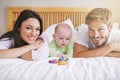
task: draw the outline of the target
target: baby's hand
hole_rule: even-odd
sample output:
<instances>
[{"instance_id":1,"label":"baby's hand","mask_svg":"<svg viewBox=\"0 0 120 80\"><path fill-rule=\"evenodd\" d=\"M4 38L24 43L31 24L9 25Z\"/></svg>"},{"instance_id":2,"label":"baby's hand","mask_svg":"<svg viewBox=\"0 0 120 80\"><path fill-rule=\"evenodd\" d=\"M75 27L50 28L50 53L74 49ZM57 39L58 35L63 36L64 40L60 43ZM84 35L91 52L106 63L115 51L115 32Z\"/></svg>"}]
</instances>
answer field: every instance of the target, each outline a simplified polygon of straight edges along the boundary
<instances>
[{"instance_id":1,"label":"baby's hand","mask_svg":"<svg viewBox=\"0 0 120 80\"><path fill-rule=\"evenodd\" d=\"M66 58L67 58L67 55L62 53L61 53L57 55L57 57Z\"/></svg>"}]
</instances>

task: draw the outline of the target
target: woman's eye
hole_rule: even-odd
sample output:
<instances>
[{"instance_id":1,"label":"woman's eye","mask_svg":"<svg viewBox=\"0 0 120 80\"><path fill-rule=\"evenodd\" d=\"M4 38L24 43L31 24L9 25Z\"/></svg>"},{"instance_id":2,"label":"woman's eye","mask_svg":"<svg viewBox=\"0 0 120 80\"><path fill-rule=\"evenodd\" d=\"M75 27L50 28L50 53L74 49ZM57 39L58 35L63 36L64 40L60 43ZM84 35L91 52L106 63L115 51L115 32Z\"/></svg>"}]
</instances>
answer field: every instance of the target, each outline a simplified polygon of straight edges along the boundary
<instances>
[{"instance_id":1,"label":"woman's eye","mask_svg":"<svg viewBox=\"0 0 120 80\"><path fill-rule=\"evenodd\" d=\"M28 28L28 30L33 28L29 27L26 27L27 30Z\"/></svg>"}]
</instances>

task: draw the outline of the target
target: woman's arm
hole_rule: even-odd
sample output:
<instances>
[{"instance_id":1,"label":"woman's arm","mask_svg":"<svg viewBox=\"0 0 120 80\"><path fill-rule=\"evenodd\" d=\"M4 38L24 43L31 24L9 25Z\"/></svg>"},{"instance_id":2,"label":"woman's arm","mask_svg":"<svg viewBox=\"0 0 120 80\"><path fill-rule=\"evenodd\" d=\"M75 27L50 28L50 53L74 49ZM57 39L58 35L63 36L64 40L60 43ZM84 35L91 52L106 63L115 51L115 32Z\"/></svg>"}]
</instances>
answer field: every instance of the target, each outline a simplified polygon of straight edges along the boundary
<instances>
[{"instance_id":1,"label":"woman's arm","mask_svg":"<svg viewBox=\"0 0 120 80\"><path fill-rule=\"evenodd\" d=\"M17 48L7 49L0 49L0 58L15 58L19 57L28 51L32 50L31 49L31 47L30 49L31 45L27 45L22 47Z\"/></svg>"},{"instance_id":2,"label":"woman's arm","mask_svg":"<svg viewBox=\"0 0 120 80\"><path fill-rule=\"evenodd\" d=\"M32 50L36 49L41 46L42 43L41 40L38 40L32 44L20 47L16 48L8 49L0 49L0 58L16 58L21 56L26 53L27 53Z\"/></svg>"}]
</instances>

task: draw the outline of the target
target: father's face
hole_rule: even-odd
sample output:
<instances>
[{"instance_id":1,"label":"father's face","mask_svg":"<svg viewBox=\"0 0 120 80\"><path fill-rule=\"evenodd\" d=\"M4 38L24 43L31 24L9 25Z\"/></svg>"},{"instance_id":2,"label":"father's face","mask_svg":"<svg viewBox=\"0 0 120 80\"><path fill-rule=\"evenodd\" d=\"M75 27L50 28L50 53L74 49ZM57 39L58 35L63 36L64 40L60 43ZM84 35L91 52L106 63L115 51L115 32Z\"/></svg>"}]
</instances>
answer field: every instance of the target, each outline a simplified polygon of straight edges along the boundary
<instances>
[{"instance_id":1,"label":"father's face","mask_svg":"<svg viewBox=\"0 0 120 80\"><path fill-rule=\"evenodd\" d=\"M101 46L105 45L106 41L107 42L109 35L110 30L108 26L104 23L101 21L96 20L94 21L89 22L88 27L89 25L88 29L89 27L88 32L89 36L93 42L97 47L101 47Z\"/></svg>"}]
</instances>

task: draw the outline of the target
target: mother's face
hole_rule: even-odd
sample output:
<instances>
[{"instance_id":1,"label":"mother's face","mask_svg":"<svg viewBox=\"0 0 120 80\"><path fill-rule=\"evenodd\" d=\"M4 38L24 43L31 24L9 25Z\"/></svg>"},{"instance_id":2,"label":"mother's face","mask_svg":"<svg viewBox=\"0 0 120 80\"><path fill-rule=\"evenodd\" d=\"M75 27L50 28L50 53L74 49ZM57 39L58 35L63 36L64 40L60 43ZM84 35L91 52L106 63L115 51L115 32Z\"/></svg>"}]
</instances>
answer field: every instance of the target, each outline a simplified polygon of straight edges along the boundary
<instances>
[{"instance_id":1,"label":"mother's face","mask_svg":"<svg viewBox=\"0 0 120 80\"><path fill-rule=\"evenodd\" d=\"M39 21L35 18L28 18L27 20L23 21L19 30L21 38L27 43L30 44L34 43L35 41L38 37L40 33L40 25Z\"/></svg>"}]
</instances>

